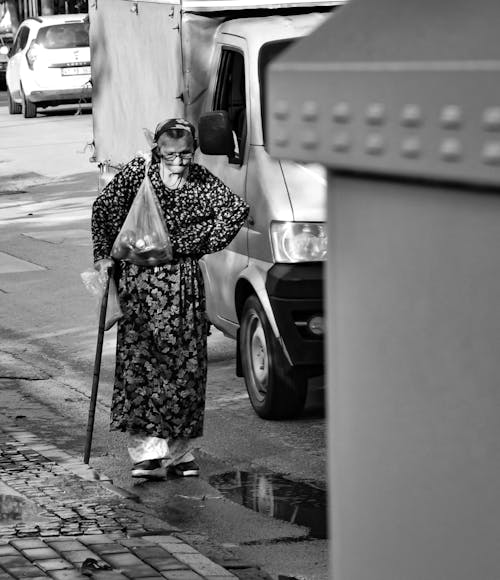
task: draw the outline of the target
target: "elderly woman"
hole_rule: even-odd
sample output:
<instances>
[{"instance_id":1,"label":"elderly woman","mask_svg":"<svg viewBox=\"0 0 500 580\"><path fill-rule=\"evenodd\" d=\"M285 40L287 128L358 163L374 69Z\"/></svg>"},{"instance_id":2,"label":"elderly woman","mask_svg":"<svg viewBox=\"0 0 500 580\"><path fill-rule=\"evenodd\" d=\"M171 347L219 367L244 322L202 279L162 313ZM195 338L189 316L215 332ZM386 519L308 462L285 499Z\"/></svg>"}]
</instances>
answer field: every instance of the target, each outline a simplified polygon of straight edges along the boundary
<instances>
[{"instance_id":1,"label":"elderly woman","mask_svg":"<svg viewBox=\"0 0 500 580\"><path fill-rule=\"evenodd\" d=\"M166 265L147 267L121 261L117 263L118 293L124 315L118 324L115 379L111 412L111 430L125 431L129 434L128 449L133 464L132 477L156 477L165 475L166 468L180 476L199 475L199 468L192 453L193 441L203 433L207 368L207 337L209 325L206 315L204 286L198 260L205 254L219 251L229 244L243 224L248 212L248 205L205 168L193 162L196 140L194 127L184 119L169 119L157 125L151 163L147 171L165 218L172 244L173 260ZM127 164L104 189L93 204L92 227L95 268L100 270L114 264L110 257L111 248L144 177L147 165L144 157L136 157Z\"/></svg>"}]
</instances>

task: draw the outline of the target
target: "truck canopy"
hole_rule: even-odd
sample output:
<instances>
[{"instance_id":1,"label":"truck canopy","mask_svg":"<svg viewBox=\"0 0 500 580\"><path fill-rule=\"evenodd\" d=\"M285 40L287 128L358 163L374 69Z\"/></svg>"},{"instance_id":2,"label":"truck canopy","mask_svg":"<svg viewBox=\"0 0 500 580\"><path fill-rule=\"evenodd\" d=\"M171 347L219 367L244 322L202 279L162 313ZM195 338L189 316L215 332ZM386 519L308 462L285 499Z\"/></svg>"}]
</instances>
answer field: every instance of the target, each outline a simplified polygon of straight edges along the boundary
<instances>
[{"instance_id":1,"label":"truck canopy","mask_svg":"<svg viewBox=\"0 0 500 580\"><path fill-rule=\"evenodd\" d=\"M212 12L232 10L247 10L264 9L277 10L285 8L313 8L333 6L344 3L344 0L287 0L276 2L265 0L256 0L252 2L245 0L178 0L177 4L181 5L181 11L198 12Z\"/></svg>"},{"instance_id":2,"label":"truck canopy","mask_svg":"<svg viewBox=\"0 0 500 580\"><path fill-rule=\"evenodd\" d=\"M128 161L139 151L149 149L143 129L154 130L156 123L167 117L184 116L196 122L201 111L204 95L208 84L216 30L221 23L234 18L268 15L296 10L303 11L323 9L343 4L345 0L287 0L280 2L261 0L250 3L244 0L190 0L164 1L100 0L89 5L90 38L92 69L94 142L97 162L117 166Z\"/></svg>"}]
</instances>

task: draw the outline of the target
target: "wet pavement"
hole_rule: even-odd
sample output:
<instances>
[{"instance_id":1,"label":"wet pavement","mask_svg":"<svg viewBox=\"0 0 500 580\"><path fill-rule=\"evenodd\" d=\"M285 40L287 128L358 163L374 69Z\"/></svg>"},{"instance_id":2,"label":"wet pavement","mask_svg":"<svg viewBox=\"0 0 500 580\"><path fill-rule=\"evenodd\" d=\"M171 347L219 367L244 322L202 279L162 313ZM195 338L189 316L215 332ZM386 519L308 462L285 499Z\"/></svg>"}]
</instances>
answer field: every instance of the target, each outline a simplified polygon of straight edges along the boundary
<instances>
[{"instance_id":1,"label":"wet pavement","mask_svg":"<svg viewBox=\"0 0 500 580\"><path fill-rule=\"evenodd\" d=\"M203 455L204 478L169 478L169 483L130 479L128 459L121 453L123 441L118 441L120 454L110 453L107 440L97 437L99 431L106 432L108 416L105 411L100 419L92 450L91 465L98 473L80 463L85 441L86 405L79 399L75 406L79 409L69 416L61 416L59 408L61 400L73 400L71 391L58 392L51 389L52 379L48 376L49 368L38 358L36 367L29 363L34 352L21 351L10 354L0 349L0 386L1 390L0 427L7 423L17 428L19 433L35 433L28 443L29 448L50 461L38 469L45 474L63 463L89 482L82 488L75 488L75 499L83 498L83 494L94 495L94 486L111 486L111 477L127 490L124 504L119 518L131 517L134 522L145 521L145 511L156 516L148 518L147 534L163 534L165 526L173 534L239 578L271 580L286 571L293 577L326 580L328 576L323 564L325 560L324 519L324 488L318 480L307 483L279 475L263 466L252 469L238 468ZM41 538L52 538L49 524L54 522L37 521ZM133 529L123 529L123 522L110 522L111 515L105 514L110 523L128 536L135 533ZM5 535L2 526L12 535L13 522L6 519L0 523L0 538ZM106 493L99 503L99 510L105 510L111 501ZM7 452L0 459L4 460L16 451L0 443L0 448ZM91 513L87 510L86 521L79 526L91 528ZM25 532L21 526L16 533L17 538ZM110 476L109 480L97 479L105 473ZM48 440L57 445L59 449L47 444ZM46 516L41 509L37 516ZM4 479L0 468L0 482Z\"/></svg>"},{"instance_id":2,"label":"wet pavement","mask_svg":"<svg viewBox=\"0 0 500 580\"><path fill-rule=\"evenodd\" d=\"M114 486L107 476L102 476L75 456L44 441L38 436L15 424L4 411L10 405L6 404L0 412L0 580L28 578L66 580L89 578L109 579L226 580L233 578L267 578L260 570L251 571L233 561L233 571L205 556L186 541L181 530L134 504L136 498L129 492ZM2 378L2 387L8 387L9 379ZM4 388L2 397L8 398L9 388Z\"/></svg>"},{"instance_id":3,"label":"wet pavement","mask_svg":"<svg viewBox=\"0 0 500 580\"><path fill-rule=\"evenodd\" d=\"M291 480L278 474L258 471L254 472L238 470L209 477L209 483L229 499L267 516L276 518L309 528L311 538L327 539L327 491L315 483L299 482Z\"/></svg>"},{"instance_id":4,"label":"wet pavement","mask_svg":"<svg viewBox=\"0 0 500 580\"><path fill-rule=\"evenodd\" d=\"M172 580L218 580L236 578L231 572L207 558L176 535L177 529L149 515L135 512L123 498L127 493L114 487L109 481L99 479L99 474L66 452L48 444L41 443L38 437L19 427L9 425L3 419L0 431L0 579L35 578L75 579L89 577L81 573L83 563L90 558L100 569L90 573L91 577L107 579L166 578Z\"/></svg>"}]
</instances>

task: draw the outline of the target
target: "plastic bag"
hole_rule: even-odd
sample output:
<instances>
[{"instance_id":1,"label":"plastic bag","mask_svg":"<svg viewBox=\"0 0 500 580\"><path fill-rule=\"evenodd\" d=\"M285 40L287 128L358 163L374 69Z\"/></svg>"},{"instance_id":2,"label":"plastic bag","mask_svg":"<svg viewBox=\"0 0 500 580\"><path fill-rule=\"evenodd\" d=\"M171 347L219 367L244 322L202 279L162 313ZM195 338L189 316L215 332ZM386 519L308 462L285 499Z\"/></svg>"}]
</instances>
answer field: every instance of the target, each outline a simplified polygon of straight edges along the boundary
<instances>
[{"instance_id":1,"label":"plastic bag","mask_svg":"<svg viewBox=\"0 0 500 580\"><path fill-rule=\"evenodd\" d=\"M100 272L93 269L88 269L80 274L83 284L92 295L97 298L97 316L99 317L102 301L105 291L108 274L104 271ZM105 324L104 328L107 332L123 315L119 302L116 285L113 277L111 277L109 287Z\"/></svg>"},{"instance_id":2,"label":"plastic bag","mask_svg":"<svg viewBox=\"0 0 500 580\"><path fill-rule=\"evenodd\" d=\"M142 266L154 266L169 263L172 259L172 248L168 231L159 202L155 194L146 169L146 175L131 206L124 223L113 245L111 252L112 257L118 260L122 260Z\"/></svg>"}]
</instances>

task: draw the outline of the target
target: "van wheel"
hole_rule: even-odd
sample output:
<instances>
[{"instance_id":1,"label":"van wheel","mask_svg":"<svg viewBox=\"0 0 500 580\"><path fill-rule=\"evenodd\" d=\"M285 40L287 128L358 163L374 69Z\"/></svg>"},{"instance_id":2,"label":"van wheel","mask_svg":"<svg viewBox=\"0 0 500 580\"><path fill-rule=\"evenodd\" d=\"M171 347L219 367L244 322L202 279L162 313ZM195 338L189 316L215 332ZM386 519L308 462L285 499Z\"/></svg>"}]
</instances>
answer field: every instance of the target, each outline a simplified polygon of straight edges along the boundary
<instances>
[{"instance_id":1,"label":"van wheel","mask_svg":"<svg viewBox=\"0 0 500 580\"><path fill-rule=\"evenodd\" d=\"M22 106L20 103L16 103L13 99L11 95L10 91L8 91L8 108L9 114L20 114L22 111Z\"/></svg>"},{"instance_id":2,"label":"van wheel","mask_svg":"<svg viewBox=\"0 0 500 580\"><path fill-rule=\"evenodd\" d=\"M37 105L29 100L26 96L23 90L22 94L23 100L23 114L25 118L35 118L37 115Z\"/></svg>"},{"instance_id":3,"label":"van wheel","mask_svg":"<svg viewBox=\"0 0 500 580\"><path fill-rule=\"evenodd\" d=\"M243 372L250 401L257 415L265 419L281 419L298 417L304 409L307 392L307 378L301 374L297 368L290 365L273 333L262 306L256 296L250 296L245 302L242 313L240 339L240 350Z\"/></svg>"}]
</instances>

